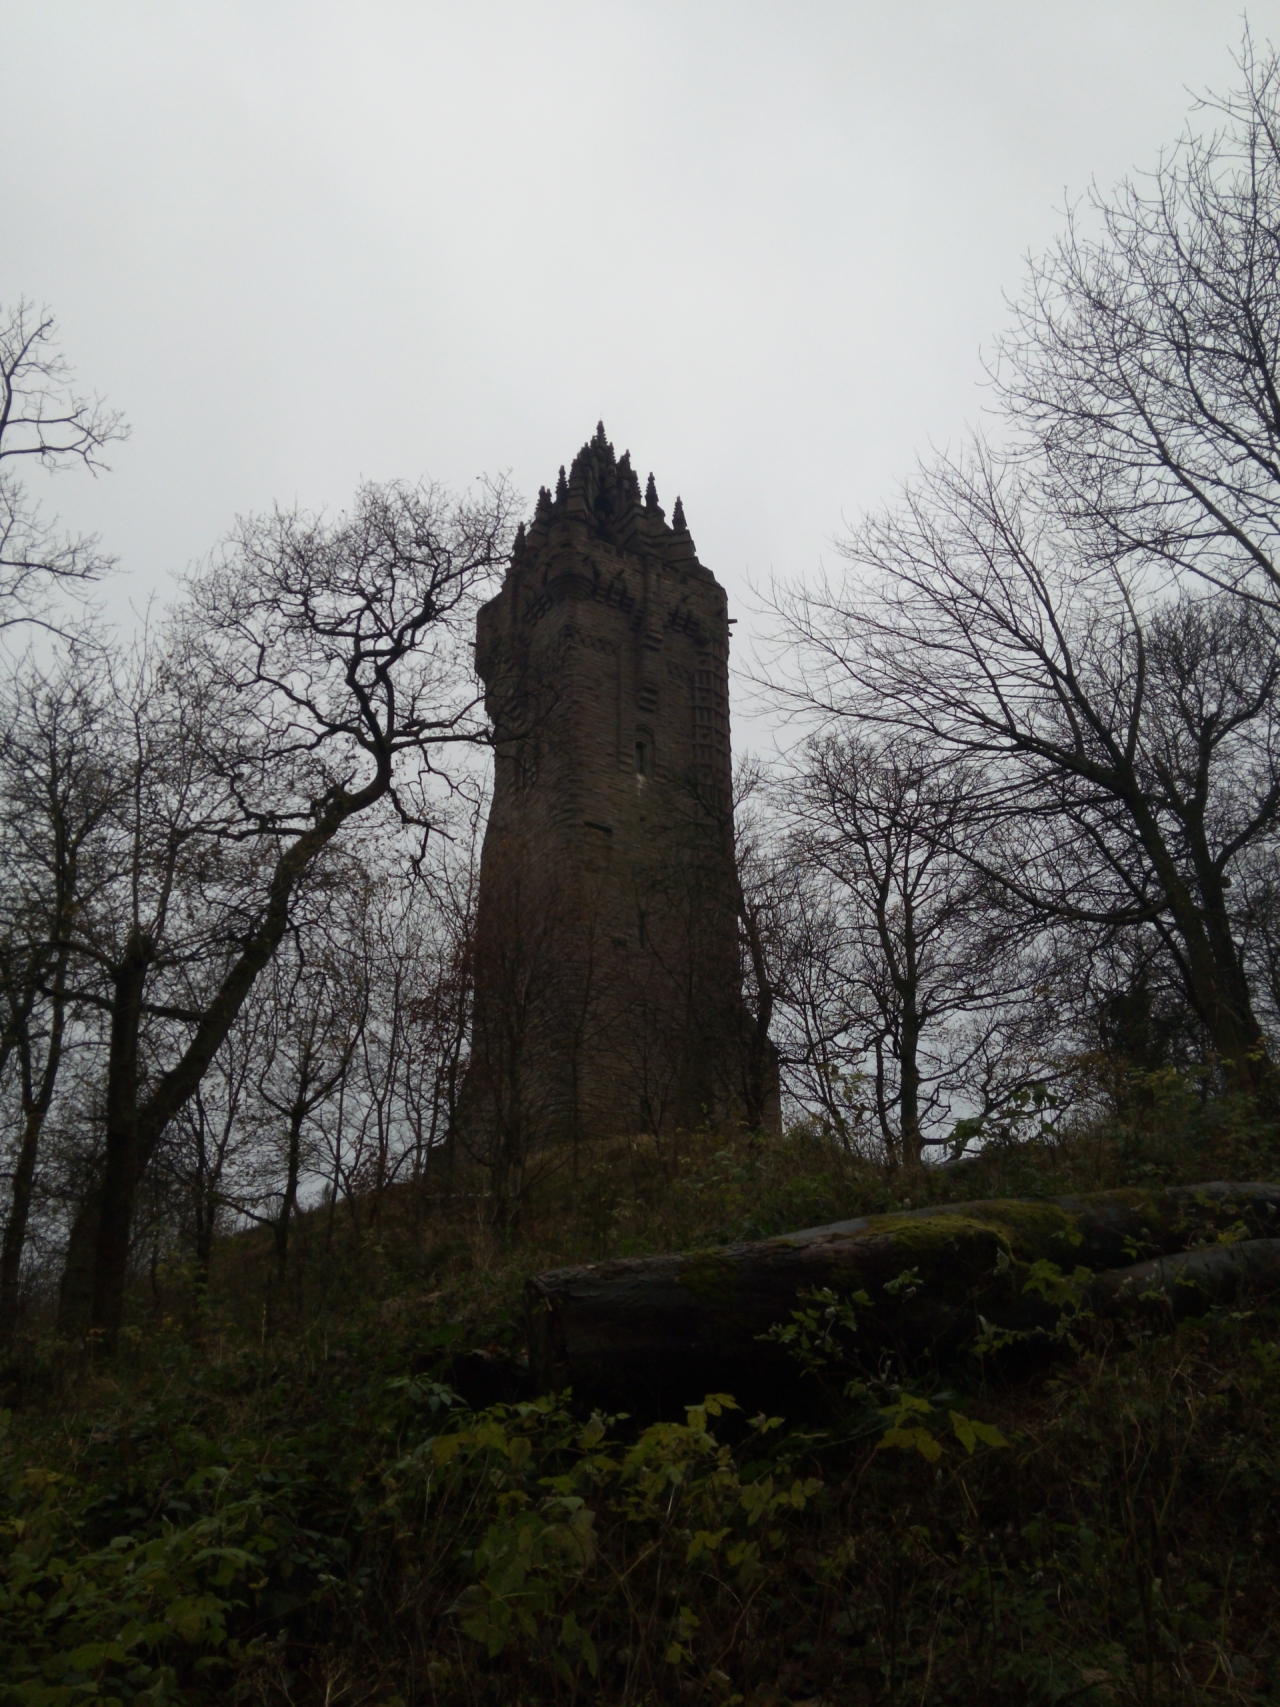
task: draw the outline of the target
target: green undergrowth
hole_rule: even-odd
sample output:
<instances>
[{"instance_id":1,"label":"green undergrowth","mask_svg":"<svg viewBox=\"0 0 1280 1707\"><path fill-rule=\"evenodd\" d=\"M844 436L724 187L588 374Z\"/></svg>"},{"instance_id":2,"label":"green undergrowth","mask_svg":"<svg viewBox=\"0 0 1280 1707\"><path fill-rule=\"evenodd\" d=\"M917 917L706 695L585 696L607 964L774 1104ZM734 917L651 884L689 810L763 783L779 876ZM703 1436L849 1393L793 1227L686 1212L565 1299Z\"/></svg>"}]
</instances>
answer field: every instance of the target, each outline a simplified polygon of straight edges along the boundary
<instances>
[{"instance_id":1,"label":"green undergrowth","mask_svg":"<svg viewBox=\"0 0 1280 1707\"><path fill-rule=\"evenodd\" d=\"M979 1196L1273 1173L1263 1138L1229 1130L1222 1156L1151 1142L1136 1169L1119 1135L996 1147L976 1168L892 1177L828 1153L812 1134L770 1143L697 1134L676 1158L654 1146L618 1145L540 1182L516 1228L495 1233L470 1181L305 1219L284 1286L274 1281L259 1240L228 1240L198 1297L178 1260L140 1287L125 1348L111 1366L34 1331L10 1363L0 1459L0 1707L65 1707L87 1701L437 1704L666 1703L1085 1704L1262 1701L1280 1692L1280 1305L1261 1297L1165 1336L1083 1322L1055 1361L999 1380L977 1360L932 1381L880 1380L852 1389L841 1422L822 1431L741 1413L726 1394L646 1428L544 1397L465 1405L455 1390L460 1352L514 1373L518 1284L531 1269L599 1257L703 1245L851 1215Z\"/></svg>"}]
</instances>

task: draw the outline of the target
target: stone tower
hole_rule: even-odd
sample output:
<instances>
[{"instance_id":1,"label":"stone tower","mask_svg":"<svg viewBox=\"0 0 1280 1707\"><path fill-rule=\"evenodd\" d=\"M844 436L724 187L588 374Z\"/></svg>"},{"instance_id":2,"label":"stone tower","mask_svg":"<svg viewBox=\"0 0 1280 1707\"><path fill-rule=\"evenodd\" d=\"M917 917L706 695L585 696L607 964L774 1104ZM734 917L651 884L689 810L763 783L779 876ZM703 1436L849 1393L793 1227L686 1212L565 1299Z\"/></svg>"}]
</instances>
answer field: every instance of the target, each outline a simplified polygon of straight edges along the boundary
<instances>
[{"instance_id":1,"label":"stone tower","mask_svg":"<svg viewBox=\"0 0 1280 1707\"><path fill-rule=\"evenodd\" d=\"M627 455L617 460L601 426L559 479L554 497L543 488L529 530L520 529L503 588L478 614L476 658L496 739L493 799L483 846L477 930L475 1039L461 1117L520 1168L530 1148L546 1137L589 1138L753 1119L778 1124L776 1060L742 999L732 815L726 594L697 556L678 498L668 525L651 474L644 497Z\"/></svg>"}]
</instances>

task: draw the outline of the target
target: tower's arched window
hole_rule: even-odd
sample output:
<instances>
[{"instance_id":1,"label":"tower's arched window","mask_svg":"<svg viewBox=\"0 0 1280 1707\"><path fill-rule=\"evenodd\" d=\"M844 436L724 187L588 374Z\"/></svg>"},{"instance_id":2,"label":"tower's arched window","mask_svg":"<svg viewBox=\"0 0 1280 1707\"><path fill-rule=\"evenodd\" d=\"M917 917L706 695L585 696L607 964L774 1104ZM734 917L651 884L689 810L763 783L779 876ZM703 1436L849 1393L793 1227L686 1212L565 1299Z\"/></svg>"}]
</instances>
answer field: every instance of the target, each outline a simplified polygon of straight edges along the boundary
<instances>
[{"instance_id":1,"label":"tower's arched window","mask_svg":"<svg viewBox=\"0 0 1280 1707\"><path fill-rule=\"evenodd\" d=\"M635 744L635 767L637 775L643 777L649 773L650 761L650 753L648 743L642 739L638 739Z\"/></svg>"}]
</instances>

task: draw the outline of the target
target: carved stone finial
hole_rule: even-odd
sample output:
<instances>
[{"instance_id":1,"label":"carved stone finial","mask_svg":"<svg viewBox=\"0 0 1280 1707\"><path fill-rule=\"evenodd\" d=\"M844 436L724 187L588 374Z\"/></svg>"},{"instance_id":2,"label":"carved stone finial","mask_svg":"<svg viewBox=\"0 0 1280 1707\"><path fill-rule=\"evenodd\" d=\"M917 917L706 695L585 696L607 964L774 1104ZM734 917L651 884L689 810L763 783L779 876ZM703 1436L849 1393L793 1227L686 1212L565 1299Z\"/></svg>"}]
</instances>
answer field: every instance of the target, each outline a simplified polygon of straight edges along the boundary
<instances>
[{"instance_id":1,"label":"carved stone finial","mask_svg":"<svg viewBox=\"0 0 1280 1707\"><path fill-rule=\"evenodd\" d=\"M557 505L566 500L568 495L568 486L565 468L562 464L559 470L555 498Z\"/></svg>"},{"instance_id":2,"label":"carved stone finial","mask_svg":"<svg viewBox=\"0 0 1280 1707\"><path fill-rule=\"evenodd\" d=\"M645 494L645 505L647 510L655 510L658 506L658 497L654 475L651 471L648 476Z\"/></svg>"},{"instance_id":3,"label":"carved stone finial","mask_svg":"<svg viewBox=\"0 0 1280 1707\"><path fill-rule=\"evenodd\" d=\"M672 517L672 526L677 531L687 530L687 525L683 509L681 498L677 495Z\"/></svg>"},{"instance_id":4,"label":"carved stone finial","mask_svg":"<svg viewBox=\"0 0 1280 1707\"><path fill-rule=\"evenodd\" d=\"M545 486L540 486L534 517L539 518L549 513L551 508L551 495L549 489Z\"/></svg>"},{"instance_id":5,"label":"carved stone finial","mask_svg":"<svg viewBox=\"0 0 1280 1707\"><path fill-rule=\"evenodd\" d=\"M638 503L640 499L640 491L638 479L631 465L629 450L626 450L618 462L618 472L620 485L628 498L632 501Z\"/></svg>"}]
</instances>

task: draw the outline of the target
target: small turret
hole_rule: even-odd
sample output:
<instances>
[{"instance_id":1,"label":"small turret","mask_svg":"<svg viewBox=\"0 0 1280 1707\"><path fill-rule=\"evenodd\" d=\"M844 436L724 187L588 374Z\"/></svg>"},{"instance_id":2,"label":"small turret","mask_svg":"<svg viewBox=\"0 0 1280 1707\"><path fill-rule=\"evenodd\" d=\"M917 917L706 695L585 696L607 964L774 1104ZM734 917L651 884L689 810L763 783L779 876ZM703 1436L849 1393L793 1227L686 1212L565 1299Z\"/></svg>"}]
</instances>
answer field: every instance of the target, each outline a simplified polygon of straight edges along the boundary
<instances>
[{"instance_id":1,"label":"small turret","mask_svg":"<svg viewBox=\"0 0 1280 1707\"><path fill-rule=\"evenodd\" d=\"M526 536L525 553L535 553L547 539L553 520L553 511L550 491L543 485L539 490L532 523Z\"/></svg>"},{"instance_id":2,"label":"small turret","mask_svg":"<svg viewBox=\"0 0 1280 1707\"><path fill-rule=\"evenodd\" d=\"M638 479L631 465L629 449L618 461L618 472L620 485L627 498L637 506L640 501L640 489Z\"/></svg>"}]
</instances>

